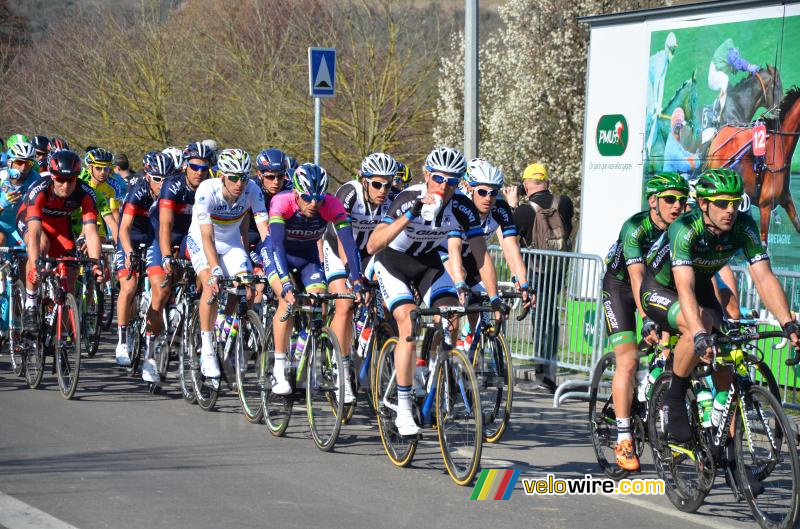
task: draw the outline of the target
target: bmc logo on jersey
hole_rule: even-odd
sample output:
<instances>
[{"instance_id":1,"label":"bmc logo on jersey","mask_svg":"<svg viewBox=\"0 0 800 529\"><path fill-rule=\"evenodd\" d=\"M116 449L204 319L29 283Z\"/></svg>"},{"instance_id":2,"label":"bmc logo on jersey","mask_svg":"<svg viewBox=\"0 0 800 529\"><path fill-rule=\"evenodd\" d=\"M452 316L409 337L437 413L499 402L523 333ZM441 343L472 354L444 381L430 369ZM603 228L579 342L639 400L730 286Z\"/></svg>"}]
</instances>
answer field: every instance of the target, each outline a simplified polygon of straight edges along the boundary
<instances>
[{"instance_id":1,"label":"bmc logo on jersey","mask_svg":"<svg viewBox=\"0 0 800 529\"><path fill-rule=\"evenodd\" d=\"M625 152L628 142L628 126L625 116L618 114L611 115L602 115L598 122L596 132L596 143L599 153L603 156L620 156Z\"/></svg>"}]
</instances>

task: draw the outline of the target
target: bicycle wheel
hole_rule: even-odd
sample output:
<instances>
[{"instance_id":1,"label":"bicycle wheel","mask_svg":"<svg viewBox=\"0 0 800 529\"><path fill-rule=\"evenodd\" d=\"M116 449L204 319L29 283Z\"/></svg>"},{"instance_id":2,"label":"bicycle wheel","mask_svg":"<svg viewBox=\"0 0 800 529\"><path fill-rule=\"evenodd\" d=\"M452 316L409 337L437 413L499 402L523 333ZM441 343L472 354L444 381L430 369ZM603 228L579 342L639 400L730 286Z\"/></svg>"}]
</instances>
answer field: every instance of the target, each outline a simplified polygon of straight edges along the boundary
<instances>
[{"instance_id":1,"label":"bicycle wheel","mask_svg":"<svg viewBox=\"0 0 800 529\"><path fill-rule=\"evenodd\" d=\"M800 471L794 427L781 405L768 388L753 385L747 389L744 396L745 411L741 421L737 421L734 436L734 445L739 488L743 492L755 519L764 529L781 529L793 527L797 520L800 503ZM763 486L764 491L755 496L749 484L753 477Z\"/></svg>"},{"instance_id":2,"label":"bicycle wheel","mask_svg":"<svg viewBox=\"0 0 800 529\"><path fill-rule=\"evenodd\" d=\"M193 318L194 328L191 332L191 336L197 338L192 340L191 346L188 352L189 359L189 363L191 367L190 374L191 381L196 402L200 408L206 411L211 411L215 405L219 394L220 378L207 378L202 374L200 358L201 352L201 345L199 317Z\"/></svg>"},{"instance_id":3,"label":"bicycle wheel","mask_svg":"<svg viewBox=\"0 0 800 529\"><path fill-rule=\"evenodd\" d=\"M79 380L81 349L81 327L80 316L75 298L72 294L67 293L63 303L59 309L58 320L56 325L55 344L55 359L58 383L61 394L65 399L71 399L75 394Z\"/></svg>"},{"instance_id":4,"label":"bicycle wheel","mask_svg":"<svg viewBox=\"0 0 800 529\"><path fill-rule=\"evenodd\" d=\"M130 366L125 367L127 375L133 377L139 372L139 365L142 357L144 321L140 318L138 314L134 314L129 323L128 331L130 350L129 348Z\"/></svg>"},{"instance_id":5,"label":"bicycle wheel","mask_svg":"<svg viewBox=\"0 0 800 529\"><path fill-rule=\"evenodd\" d=\"M22 376L25 368L25 349L23 341L23 322L25 291L23 282L19 280L14 283L10 294L9 313L9 327L8 334L9 354L13 371L16 376Z\"/></svg>"},{"instance_id":6,"label":"bicycle wheel","mask_svg":"<svg viewBox=\"0 0 800 529\"><path fill-rule=\"evenodd\" d=\"M283 436L288 426L291 417L294 399L292 395L285 396L272 393L272 375L274 367L274 337L272 324L265 331L265 346L263 357L257 362L264 367L259 383L260 387L263 416L271 435L278 437Z\"/></svg>"},{"instance_id":7,"label":"bicycle wheel","mask_svg":"<svg viewBox=\"0 0 800 529\"><path fill-rule=\"evenodd\" d=\"M693 439L684 446L669 443L666 430L666 414L664 402L671 379L671 373L663 373L654 383L648 412L648 434L652 450L653 458L658 476L664 480L666 494L675 507L682 512L695 512L701 505L713 485L716 469L711 453L706 444L704 434L700 429L696 408L696 402L693 397L686 399L686 404L689 409L690 427L695 434Z\"/></svg>"},{"instance_id":8,"label":"bicycle wheel","mask_svg":"<svg viewBox=\"0 0 800 529\"><path fill-rule=\"evenodd\" d=\"M99 313L101 316L101 324L104 331L110 330L113 322L116 304L116 287L113 283L117 280L112 276L109 282L104 283L103 289L99 292L98 299L102 301L99 307L103 309Z\"/></svg>"},{"instance_id":9,"label":"bicycle wheel","mask_svg":"<svg viewBox=\"0 0 800 529\"><path fill-rule=\"evenodd\" d=\"M323 327L317 336L309 337L310 346L307 369L306 394L308 420L314 442L320 450L327 451L331 450L338 436L344 416L344 391L345 375L342 364L341 350L336 337L328 327Z\"/></svg>"},{"instance_id":10,"label":"bicycle wheel","mask_svg":"<svg viewBox=\"0 0 800 529\"><path fill-rule=\"evenodd\" d=\"M610 352L603 355L598 362L593 371L590 389L589 416L593 448L599 465L605 474L612 479L621 479L627 477L630 473L616 465L614 447L616 443L616 412L611 391L611 374L605 374L615 368L615 352Z\"/></svg>"},{"instance_id":11,"label":"bicycle wheel","mask_svg":"<svg viewBox=\"0 0 800 529\"><path fill-rule=\"evenodd\" d=\"M159 377L158 383L148 383L148 389L151 394L159 394L166 381L167 374L170 355L170 348L167 339L166 331L162 331L159 335L155 337L154 352L154 357L156 361L156 366Z\"/></svg>"},{"instance_id":12,"label":"bicycle wheel","mask_svg":"<svg viewBox=\"0 0 800 529\"><path fill-rule=\"evenodd\" d=\"M377 404L375 385L374 381L377 380L378 365L380 354L387 341L397 334L388 322L381 322L373 332L370 338L370 343L368 346L369 356L368 377L368 381L365 380L366 390L370 406L374 413L377 413L378 408Z\"/></svg>"},{"instance_id":13,"label":"bicycle wheel","mask_svg":"<svg viewBox=\"0 0 800 529\"><path fill-rule=\"evenodd\" d=\"M192 304L191 318L187 322L185 318L182 323L182 339L180 343L179 366L179 383L183 398L190 404L194 404L196 400L191 374L193 367L193 362L197 360L197 356L190 352L200 347L201 339L199 332L199 326L197 322L198 315L197 308L197 301Z\"/></svg>"},{"instance_id":14,"label":"bicycle wheel","mask_svg":"<svg viewBox=\"0 0 800 529\"><path fill-rule=\"evenodd\" d=\"M401 467L407 466L413 458L417 447L418 437L406 437L400 436L395 425L395 420L397 413L397 389L394 356L394 352L398 342L398 338L390 338L386 342L380 352L375 373L375 401L378 406L377 415L379 430L384 448L387 455L394 465Z\"/></svg>"},{"instance_id":15,"label":"bicycle wheel","mask_svg":"<svg viewBox=\"0 0 800 529\"><path fill-rule=\"evenodd\" d=\"M101 328L102 300L100 287L93 278L84 278L85 283L82 285L83 292L81 296L81 331L83 346L88 357L94 357L99 347L99 343Z\"/></svg>"},{"instance_id":16,"label":"bicycle wheel","mask_svg":"<svg viewBox=\"0 0 800 529\"><path fill-rule=\"evenodd\" d=\"M257 314L250 309L240 323L238 339L238 345L236 353L236 375L239 397L242 407L242 411L248 422L257 423L261 421L263 414L263 409L261 399L261 388L260 381L265 370L262 362L266 362L266 340L265 333Z\"/></svg>"},{"instance_id":17,"label":"bicycle wheel","mask_svg":"<svg viewBox=\"0 0 800 529\"><path fill-rule=\"evenodd\" d=\"M483 426L484 430L484 441L491 443L497 442L502 436L507 427L510 416L513 398L513 371L511 358L504 339L502 335L491 337L486 333L482 333L481 341L474 355L472 362L480 391Z\"/></svg>"},{"instance_id":18,"label":"bicycle wheel","mask_svg":"<svg viewBox=\"0 0 800 529\"><path fill-rule=\"evenodd\" d=\"M448 362L437 366L436 406L439 443L445 465L452 479L459 485L467 485L472 481L480 463L483 435L481 397L474 371L465 354L457 349L450 349Z\"/></svg>"}]
</instances>

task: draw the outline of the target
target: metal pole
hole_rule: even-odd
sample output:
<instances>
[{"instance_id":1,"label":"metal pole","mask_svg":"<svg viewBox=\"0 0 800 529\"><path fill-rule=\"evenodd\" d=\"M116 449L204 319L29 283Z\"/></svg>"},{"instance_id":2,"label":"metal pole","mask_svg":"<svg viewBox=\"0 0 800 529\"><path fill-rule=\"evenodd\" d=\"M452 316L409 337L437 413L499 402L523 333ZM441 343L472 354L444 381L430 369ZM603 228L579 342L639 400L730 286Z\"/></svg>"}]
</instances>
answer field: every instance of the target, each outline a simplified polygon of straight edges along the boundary
<instances>
[{"instance_id":1,"label":"metal pole","mask_svg":"<svg viewBox=\"0 0 800 529\"><path fill-rule=\"evenodd\" d=\"M479 0L465 0L465 73L464 96L464 153L468 160L478 156L479 119L478 121L479 106L478 102L479 88L478 55L478 6Z\"/></svg>"},{"instance_id":2,"label":"metal pole","mask_svg":"<svg viewBox=\"0 0 800 529\"><path fill-rule=\"evenodd\" d=\"M320 142L321 120L321 98L317 97L313 99L315 99L315 114L314 123L315 127L314 138L314 163L319 165L320 155Z\"/></svg>"}]
</instances>

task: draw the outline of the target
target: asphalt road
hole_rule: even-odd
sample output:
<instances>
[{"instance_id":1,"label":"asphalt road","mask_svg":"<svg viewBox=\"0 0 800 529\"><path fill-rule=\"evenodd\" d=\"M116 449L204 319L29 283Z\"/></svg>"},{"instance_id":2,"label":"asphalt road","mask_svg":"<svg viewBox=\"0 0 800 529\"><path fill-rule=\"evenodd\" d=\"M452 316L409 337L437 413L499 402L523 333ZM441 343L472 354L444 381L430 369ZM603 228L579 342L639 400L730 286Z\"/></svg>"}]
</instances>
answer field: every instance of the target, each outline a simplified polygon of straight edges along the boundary
<instances>
[{"instance_id":1,"label":"asphalt road","mask_svg":"<svg viewBox=\"0 0 800 529\"><path fill-rule=\"evenodd\" d=\"M217 410L208 413L183 401L174 382L159 396L150 395L141 381L128 378L113 365L112 343L106 341L96 359L83 361L79 389L73 401L62 400L49 374L42 389L28 390L23 379L14 378L5 356L0 359L0 528L111 529L316 527L335 528L429 527L462 529L470 527L645 527L649 528L756 527L745 503L735 503L721 478L698 514L680 514L664 496L526 496L519 481L509 501L468 501L473 488L455 486L444 469L434 431L427 432L410 468L395 468L384 454L375 422L363 406L344 428L332 453L322 453L312 444L304 411L296 408L286 438L272 438L264 426L247 424L240 413L234 393L222 395ZM599 472L588 438L585 403L575 402L554 410L550 395L521 390L516 393L510 429L499 444L484 446L482 468L520 468L522 478L543 477L547 474L578 478ZM656 478L648 455L640 477Z\"/></svg>"}]
</instances>

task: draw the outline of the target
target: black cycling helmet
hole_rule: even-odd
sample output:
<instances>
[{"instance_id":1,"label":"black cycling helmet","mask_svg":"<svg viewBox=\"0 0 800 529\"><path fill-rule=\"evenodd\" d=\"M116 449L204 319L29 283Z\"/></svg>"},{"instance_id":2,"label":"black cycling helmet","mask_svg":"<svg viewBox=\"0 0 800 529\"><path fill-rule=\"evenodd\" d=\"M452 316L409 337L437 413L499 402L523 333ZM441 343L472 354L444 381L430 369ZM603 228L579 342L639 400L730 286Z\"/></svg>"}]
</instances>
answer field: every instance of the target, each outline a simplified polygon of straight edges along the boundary
<instances>
[{"instance_id":1,"label":"black cycling helmet","mask_svg":"<svg viewBox=\"0 0 800 529\"><path fill-rule=\"evenodd\" d=\"M53 153L50 157L48 168L49 172L54 176L64 178L77 178L81 172L81 159L76 153L70 150L61 150Z\"/></svg>"},{"instance_id":2,"label":"black cycling helmet","mask_svg":"<svg viewBox=\"0 0 800 529\"><path fill-rule=\"evenodd\" d=\"M50 139L46 136L40 135L36 135L30 140L35 150L40 152L47 153L49 149L50 143Z\"/></svg>"}]
</instances>

